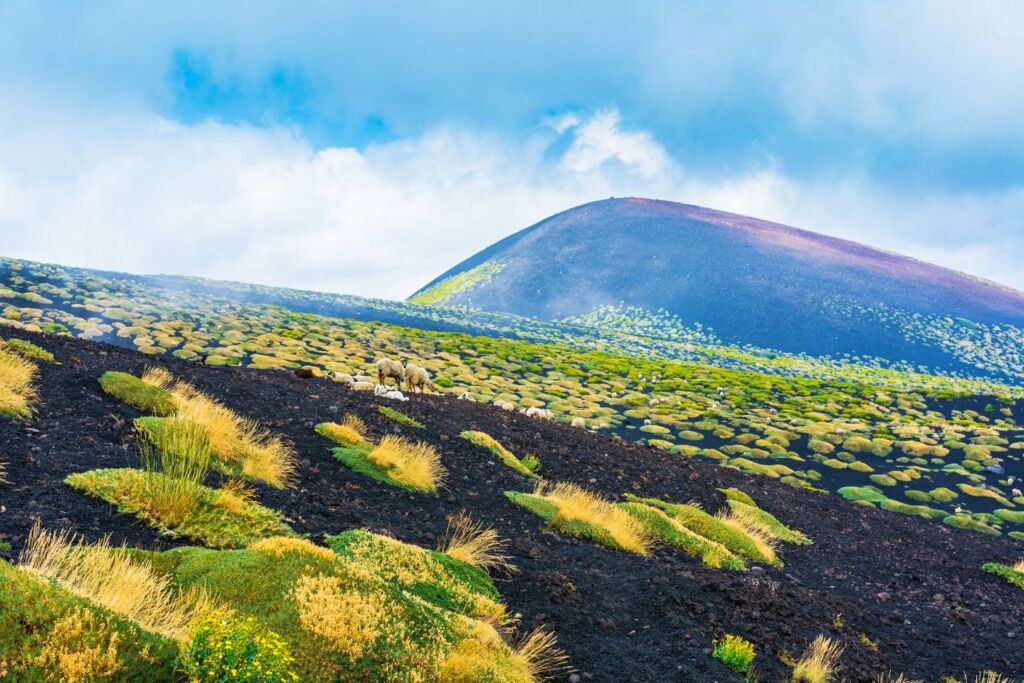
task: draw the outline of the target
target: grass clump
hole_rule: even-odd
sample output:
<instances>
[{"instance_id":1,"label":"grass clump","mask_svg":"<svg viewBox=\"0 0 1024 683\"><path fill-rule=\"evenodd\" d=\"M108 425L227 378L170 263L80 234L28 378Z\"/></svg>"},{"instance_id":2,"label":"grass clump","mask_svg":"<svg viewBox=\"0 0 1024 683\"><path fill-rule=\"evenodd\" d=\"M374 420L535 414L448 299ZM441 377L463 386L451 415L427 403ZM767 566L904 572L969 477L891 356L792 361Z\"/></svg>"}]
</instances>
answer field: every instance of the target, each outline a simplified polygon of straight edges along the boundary
<instances>
[{"instance_id":1,"label":"grass clump","mask_svg":"<svg viewBox=\"0 0 1024 683\"><path fill-rule=\"evenodd\" d=\"M774 516L756 506L742 502L738 500L731 499L726 502L734 515L741 518L747 518L749 523L759 525L765 529L771 536L783 542L801 545L812 545L811 539L801 532L788 527Z\"/></svg>"},{"instance_id":2,"label":"grass clump","mask_svg":"<svg viewBox=\"0 0 1024 683\"><path fill-rule=\"evenodd\" d=\"M130 374L116 371L106 371L99 379L100 386L107 393L129 405L147 413L160 416L173 414L176 409L174 397L167 391L160 387L149 384Z\"/></svg>"},{"instance_id":3,"label":"grass clump","mask_svg":"<svg viewBox=\"0 0 1024 683\"><path fill-rule=\"evenodd\" d=\"M1020 588L1024 589L1024 559L1011 566L998 563L987 563L982 566L982 570L1001 577L1011 584Z\"/></svg>"},{"instance_id":4,"label":"grass clump","mask_svg":"<svg viewBox=\"0 0 1024 683\"><path fill-rule=\"evenodd\" d=\"M569 535L587 537L606 546L644 555L649 554L651 541L647 528L640 521L618 506L572 483L556 483L538 482L532 494L510 491L504 493L511 501L531 511L545 519L556 529Z\"/></svg>"},{"instance_id":5,"label":"grass clump","mask_svg":"<svg viewBox=\"0 0 1024 683\"><path fill-rule=\"evenodd\" d=\"M537 473L540 464L536 457L527 456L521 460L491 436L481 431L462 431L460 437L478 446L485 448L495 455L507 466L527 476L540 479Z\"/></svg>"},{"instance_id":6,"label":"grass clump","mask_svg":"<svg viewBox=\"0 0 1024 683\"><path fill-rule=\"evenodd\" d=\"M101 680L144 682L173 679L176 647L172 639L144 629L133 621L80 596L34 572L0 561L0 648L6 678L29 681L58 680L70 683L83 683Z\"/></svg>"},{"instance_id":7,"label":"grass clump","mask_svg":"<svg viewBox=\"0 0 1024 683\"><path fill-rule=\"evenodd\" d=\"M393 408L387 406L381 405L377 407L379 413L397 423L414 428L423 429L424 425L418 421Z\"/></svg>"},{"instance_id":8,"label":"grass clump","mask_svg":"<svg viewBox=\"0 0 1024 683\"><path fill-rule=\"evenodd\" d=\"M177 505L180 499L175 497L181 489L181 482L159 472L149 472L133 469L99 469L68 476L65 481L68 485L115 505L120 512L131 514L169 535L194 539L210 547L221 548L244 547L268 537L293 534L292 530L279 513L254 502L241 499L231 490L224 491L197 484L187 488L188 505ZM155 502L152 496L153 491L164 492L175 505Z\"/></svg>"},{"instance_id":9,"label":"grass clump","mask_svg":"<svg viewBox=\"0 0 1024 683\"><path fill-rule=\"evenodd\" d=\"M223 462L233 473L248 479L263 481L276 488L285 488L292 483L296 467L294 451L282 438L267 431L255 421L243 417L183 381L175 380L171 374L159 368L150 368L141 376L144 383L167 391L172 395L176 407L175 415L183 420L196 424L204 430L212 454ZM160 429L159 425L150 420L150 429Z\"/></svg>"},{"instance_id":10,"label":"grass clump","mask_svg":"<svg viewBox=\"0 0 1024 683\"><path fill-rule=\"evenodd\" d=\"M818 635L795 665L793 671L793 683L828 683L834 679L834 674L843 649L841 645L824 636Z\"/></svg>"},{"instance_id":11,"label":"grass clump","mask_svg":"<svg viewBox=\"0 0 1024 683\"><path fill-rule=\"evenodd\" d=\"M507 543L500 539L495 529L473 520L468 514L463 513L449 519L448 528L438 547L438 551L460 561L488 571L514 572L515 568L505 550Z\"/></svg>"},{"instance_id":12,"label":"grass clump","mask_svg":"<svg viewBox=\"0 0 1024 683\"><path fill-rule=\"evenodd\" d=\"M28 341L20 339L15 338L0 342L0 348L13 353L28 361L48 363L55 363L55 359L52 353Z\"/></svg>"},{"instance_id":13,"label":"grass clump","mask_svg":"<svg viewBox=\"0 0 1024 683\"><path fill-rule=\"evenodd\" d=\"M66 532L54 533L45 531L36 525L18 561L21 569L54 582L66 590L129 620L146 630L177 641L186 640L190 624L214 606L201 589L175 590L170 581L154 572L150 567L133 559L125 548L111 548L105 541L89 546Z\"/></svg>"},{"instance_id":14,"label":"grass clump","mask_svg":"<svg viewBox=\"0 0 1024 683\"><path fill-rule=\"evenodd\" d=\"M369 442L366 437L366 427L364 422L356 416L347 414L341 423L327 422L315 425L315 431L319 434L343 447L362 446L368 446Z\"/></svg>"},{"instance_id":15,"label":"grass clump","mask_svg":"<svg viewBox=\"0 0 1024 683\"><path fill-rule=\"evenodd\" d=\"M671 503L653 498L642 498L626 493L626 499L631 502L642 503L662 510L670 517L697 535L716 542L741 558L771 564L781 564L776 555L770 537L765 534L762 528L756 527L742 517L734 515L715 516L708 513L695 504L683 504Z\"/></svg>"},{"instance_id":16,"label":"grass clump","mask_svg":"<svg viewBox=\"0 0 1024 683\"><path fill-rule=\"evenodd\" d=\"M369 442L364 435L365 427L359 419L353 416L347 416L342 424L322 423L315 428L317 432L340 445L331 450L335 458L353 470L382 482L412 491L423 492L435 492L442 483L447 473L440 461L440 457L435 448L423 442L413 442L394 435L384 436L376 446Z\"/></svg>"},{"instance_id":17,"label":"grass clump","mask_svg":"<svg viewBox=\"0 0 1024 683\"><path fill-rule=\"evenodd\" d=\"M38 369L34 363L19 356L0 349L0 416L4 416L27 419L32 416L31 404L36 398L36 393L34 385Z\"/></svg>"},{"instance_id":18,"label":"grass clump","mask_svg":"<svg viewBox=\"0 0 1024 683\"><path fill-rule=\"evenodd\" d=\"M699 557L705 565L714 568L726 568L743 572L746 568L745 562L719 543L703 537L693 532L659 508L636 502L625 502L618 505L642 523L653 538L660 542L676 546L691 556Z\"/></svg>"},{"instance_id":19,"label":"grass clump","mask_svg":"<svg viewBox=\"0 0 1024 683\"><path fill-rule=\"evenodd\" d=\"M714 641L712 655L734 672L743 674L748 672L756 655L754 645L742 637L726 633L721 639Z\"/></svg>"}]
</instances>

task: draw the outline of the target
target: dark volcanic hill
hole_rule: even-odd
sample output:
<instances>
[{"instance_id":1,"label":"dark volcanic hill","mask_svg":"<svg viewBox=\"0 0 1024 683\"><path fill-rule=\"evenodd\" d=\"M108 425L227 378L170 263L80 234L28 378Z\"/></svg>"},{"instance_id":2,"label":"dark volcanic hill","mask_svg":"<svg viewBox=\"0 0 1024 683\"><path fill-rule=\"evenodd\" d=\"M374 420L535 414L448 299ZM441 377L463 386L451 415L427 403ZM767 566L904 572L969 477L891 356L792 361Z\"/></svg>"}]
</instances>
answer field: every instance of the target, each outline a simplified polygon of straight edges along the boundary
<instances>
[{"instance_id":1,"label":"dark volcanic hill","mask_svg":"<svg viewBox=\"0 0 1024 683\"><path fill-rule=\"evenodd\" d=\"M439 301L553 320L583 315L605 305L636 306L653 312L661 308L689 323L697 322L710 327L724 341L819 355L862 354L950 368L965 368L972 364L949 353L958 340L944 344L942 326L1005 323L1024 328L1024 293L998 284L860 244L757 219L672 202L631 198L599 201L563 212L525 229L472 256L427 285L418 295L455 276L482 266L482 277L462 276L473 285L446 293ZM930 325L929 334L918 334L912 325Z\"/></svg>"}]
</instances>

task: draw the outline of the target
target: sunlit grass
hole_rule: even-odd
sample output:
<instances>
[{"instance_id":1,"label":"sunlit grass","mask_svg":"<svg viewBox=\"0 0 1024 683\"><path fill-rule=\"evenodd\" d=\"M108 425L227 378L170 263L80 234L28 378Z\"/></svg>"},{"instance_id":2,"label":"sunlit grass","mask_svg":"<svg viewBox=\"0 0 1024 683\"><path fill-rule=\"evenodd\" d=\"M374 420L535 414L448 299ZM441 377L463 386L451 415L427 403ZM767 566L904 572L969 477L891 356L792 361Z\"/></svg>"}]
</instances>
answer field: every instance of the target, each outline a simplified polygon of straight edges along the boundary
<instances>
[{"instance_id":1,"label":"sunlit grass","mask_svg":"<svg viewBox=\"0 0 1024 683\"><path fill-rule=\"evenodd\" d=\"M342 446L364 446L369 444L366 435L366 425L359 417L350 414L345 416L341 423L327 422L317 424L314 431Z\"/></svg>"},{"instance_id":2,"label":"sunlit grass","mask_svg":"<svg viewBox=\"0 0 1024 683\"><path fill-rule=\"evenodd\" d=\"M367 459L385 471L388 477L399 483L419 491L434 492L442 484L447 473L440 461L440 457L435 448L423 442L412 442L394 435L388 435L381 439L378 445L367 454Z\"/></svg>"},{"instance_id":3,"label":"sunlit grass","mask_svg":"<svg viewBox=\"0 0 1024 683\"><path fill-rule=\"evenodd\" d=\"M0 349L0 416L7 416L26 419L32 416L31 404L36 398L35 382L37 373L36 365L32 362L12 353Z\"/></svg>"},{"instance_id":4,"label":"sunlit grass","mask_svg":"<svg viewBox=\"0 0 1024 683\"><path fill-rule=\"evenodd\" d=\"M795 665L793 671L793 682L816 683L828 683L833 680L838 661L843 651L842 645L824 636L818 635Z\"/></svg>"},{"instance_id":5,"label":"sunlit grass","mask_svg":"<svg viewBox=\"0 0 1024 683\"><path fill-rule=\"evenodd\" d=\"M516 568L511 563L511 557L504 551L508 544L501 539L495 529L473 520L466 514L460 514L449 520L447 531L439 545L438 550L456 559L481 568L487 571L513 572Z\"/></svg>"}]
</instances>

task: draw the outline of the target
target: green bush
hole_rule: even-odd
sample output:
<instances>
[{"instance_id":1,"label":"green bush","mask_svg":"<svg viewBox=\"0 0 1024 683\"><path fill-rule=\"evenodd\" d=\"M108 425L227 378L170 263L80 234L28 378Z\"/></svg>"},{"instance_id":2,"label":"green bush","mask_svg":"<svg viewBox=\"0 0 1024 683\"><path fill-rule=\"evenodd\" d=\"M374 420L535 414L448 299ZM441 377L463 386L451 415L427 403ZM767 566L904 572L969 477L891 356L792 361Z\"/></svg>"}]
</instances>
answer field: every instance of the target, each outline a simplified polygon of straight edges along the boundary
<instances>
[{"instance_id":1,"label":"green bush","mask_svg":"<svg viewBox=\"0 0 1024 683\"><path fill-rule=\"evenodd\" d=\"M143 412L155 415L169 415L175 412L176 408L173 396L164 389L149 384L130 374L116 371L107 371L99 379L99 383L105 392L138 409Z\"/></svg>"},{"instance_id":2,"label":"green bush","mask_svg":"<svg viewBox=\"0 0 1024 683\"><path fill-rule=\"evenodd\" d=\"M754 645L750 642L741 637L729 634L725 634L722 639L714 641L713 656L732 670L738 673L747 673L756 655Z\"/></svg>"},{"instance_id":3,"label":"green bush","mask_svg":"<svg viewBox=\"0 0 1024 683\"><path fill-rule=\"evenodd\" d=\"M424 428L424 425L418 421L393 408L386 406L378 406L378 411L384 416L400 424L415 428Z\"/></svg>"},{"instance_id":4,"label":"green bush","mask_svg":"<svg viewBox=\"0 0 1024 683\"><path fill-rule=\"evenodd\" d=\"M179 664L192 681L223 683L239 681L255 683L282 683L299 680L292 668L294 659L287 643L278 635L261 624L252 616L240 616L223 612L212 612L193 624L190 640L180 653Z\"/></svg>"},{"instance_id":5,"label":"green bush","mask_svg":"<svg viewBox=\"0 0 1024 683\"><path fill-rule=\"evenodd\" d=\"M30 342L20 339L9 339L3 342L3 347L27 360L49 363L54 363L55 361L53 354Z\"/></svg>"}]
</instances>

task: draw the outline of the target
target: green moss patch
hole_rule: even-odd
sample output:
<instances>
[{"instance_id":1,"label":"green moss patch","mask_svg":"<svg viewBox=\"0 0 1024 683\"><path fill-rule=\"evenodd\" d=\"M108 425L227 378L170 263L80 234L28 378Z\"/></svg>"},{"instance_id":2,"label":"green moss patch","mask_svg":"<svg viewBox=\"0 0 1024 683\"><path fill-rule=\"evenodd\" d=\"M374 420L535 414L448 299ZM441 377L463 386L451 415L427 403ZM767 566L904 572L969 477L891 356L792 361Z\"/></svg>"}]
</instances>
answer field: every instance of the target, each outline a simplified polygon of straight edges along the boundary
<instances>
[{"instance_id":1,"label":"green moss patch","mask_svg":"<svg viewBox=\"0 0 1024 683\"><path fill-rule=\"evenodd\" d=\"M1018 571L1009 566L998 563L988 563L982 566L982 570L995 575L1000 576L1013 585L1018 587L1024 589L1024 572Z\"/></svg>"},{"instance_id":2,"label":"green moss patch","mask_svg":"<svg viewBox=\"0 0 1024 683\"><path fill-rule=\"evenodd\" d=\"M290 536L294 533L279 513L252 502L235 499L232 509L218 504L221 494L219 490L199 485L199 505L174 526L152 507L147 496L148 480L154 478L167 480L164 474L131 469L99 469L68 476L64 481L70 486L115 505L120 512L131 514L169 535L190 538L214 548L233 548L244 547L262 539L273 536Z\"/></svg>"},{"instance_id":3,"label":"green moss patch","mask_svg":"<svg viewBox=\"0 0 1024 683\"><path fill-rule=\"evenodd\" d=\"M661 509L637 502L626 502L618 505L644 524L651 536L659 541L679 548L690 556L699 557L704 564L713 568L725 568L740 571L747 570L743 560L720 544L703 537L691 531L671 517Z\"/></svg>"},{"instance_id":4,"label":"green moss patch","mask_svg":"<svg viewBox=\"0 0 1024 683\"><path fill-rule=\"evenodd\" d=\"M559 507L551 501L541 496L514 491L506 491L505 495L509 500L539 516L560 532L572 536L590 539L603 546L618 550L626 550L615 539L608 530L601 526L577 519L566 519L560 515Z\"/></svg>"},{"instance_id":5,"label":"green moss patch","mask_svg":"<svg viewBox=\"0 0 1024 683\"><path fill-rule=\"evenodd\" d=\"M504 464L520 473L533 478L540 479L536 471L539 467L539 461L535 458L521 460L491 436L481 431L462 431L460 437L478 446L485 448L500 459Z\"/></svg>"},{"instance_id":6,"label":"green moss patch","mask_svg":"<svg viewBox=\"0 0 1024 683\"><path fill-rule=\"evenodd\" d=\"M799 545L812 545L811 539L798 530L791 529L771 514L754 505L731 499L726 502L731 509L741 515L746 515L760 523L774 537L784 542Z\"/></svg>"},{"instance_id":7,"label":"green moss patch","mask_svg":"<svg viewBox=\"0 0 1024 683\"><path fill-rule=\"evenodd\" d=\"M990 535L999 536L1002 532L991 526L968 515L961 514L947 516L942 520L944 524L960 529L966 529L976 531Z\"/></svg>"},{"instance_id":8,"label":"green moss patch","mask_svg":"<svg viewBox=\"0 0 1024 683\"><path fill-rule=\"evenodd\" d=\"M72 667L76 663L84 668L90 680L109 680L146 682L156 680L174 680L176 644L162 636L144 630L133 623L61 588L0 560L0 650L5 680L32 681L71 680L77 670L61 666Z\"/></svg>"},{"instance_id":9,"label":"green moss patch","mask_svg":"<svg viewBox=\"0 0 1024 683\"><path fill-rule=\"evenodd\" d=\"M130 374L116 371L107 371L99 379L100 386L105 392L142 411L156 415L169 415L175 412L176 408L173 396L164 389L149 384Z\"/></svg>"},{"instance_id":10,"label":"green moss patch","mask_svg":"<svg viewBox=\"0 0 1024 683\"><path fill-rule=\"evenodd\" d=\"M394 422L410 427L420 429L424 428L423 424L416 420L395 409L388 406L381 405L377 407L378 412Z\"/></svg>"},{"instance_id":11,"label":"green moss patch","mask_svg":"<svg viewBox=\"0 0 1024 683\"><path fill-rule=\"evenodd\" d=\"M0 341L0 347L25 359L35 362L52 363L56 362L52 353L28 341L20 339L15 338L4 341Z\"/></svg>"},{"instance_id":12,"label":"green moss patch","mask_svg":"<svg viewBox=\"0 0 1024 683\"><path fill-rule=\"evenodd\" d=\"M1005 521L1016 524L1024 524L1024 512L1005 509L997 509L993 511L994 516Z\"/></svg>"}]
</instances>

